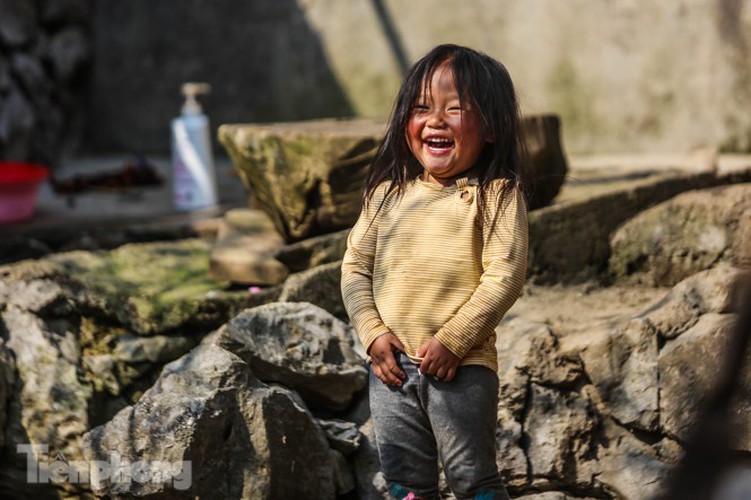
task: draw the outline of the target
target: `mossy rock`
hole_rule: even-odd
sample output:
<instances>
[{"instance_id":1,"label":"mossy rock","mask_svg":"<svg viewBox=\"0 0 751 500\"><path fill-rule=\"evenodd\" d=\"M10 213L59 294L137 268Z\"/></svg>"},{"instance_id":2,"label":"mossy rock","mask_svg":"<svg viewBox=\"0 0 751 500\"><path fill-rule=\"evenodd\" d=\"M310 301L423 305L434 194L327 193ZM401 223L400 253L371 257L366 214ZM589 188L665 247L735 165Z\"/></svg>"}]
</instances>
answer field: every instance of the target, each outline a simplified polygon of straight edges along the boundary
<instances>
[{"instance_id":1,"label":"mossy rock","mask_svg":"<svg viewBox=\"0 0 751 500\"><path fill-rule=\"evenodd\" d=\"M219 130L219 140L225 146L245 186L258 200L280 233L290 242L348 227L355 222L361 207L361 191L367 170L385 131L385 123L374 120L317 120L317 121L259 125L222 125Z\"/></svg>"},{"instance_id":2,"label":"mossy rock","mask_svg":"<svg viewBox=\"0 0 751 500\"><path fill-rule=\"evenodd\" d=\"M189 239L176 242L170 242L126 245L110 252L71 252L48 257L71 281L72 289L82 304L104 312L134 332L145 335L172 330L188 323L200 323L208 321L217 314L218 301L211 297L227 287L227 283L208 278L208 243L197 239Z\"/></svg>"}]
</instances>

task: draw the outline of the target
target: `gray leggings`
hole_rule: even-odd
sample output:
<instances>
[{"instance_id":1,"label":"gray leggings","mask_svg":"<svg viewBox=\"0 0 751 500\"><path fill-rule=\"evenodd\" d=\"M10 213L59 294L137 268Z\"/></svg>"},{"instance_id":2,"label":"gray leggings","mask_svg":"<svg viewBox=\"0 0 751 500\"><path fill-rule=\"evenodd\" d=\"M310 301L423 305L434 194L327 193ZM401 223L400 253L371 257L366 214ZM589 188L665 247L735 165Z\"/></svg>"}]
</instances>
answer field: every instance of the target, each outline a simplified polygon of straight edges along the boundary
<instances>
[{"instance_id":1,"label":"gray leggings","mask_svg":"<svg viewBox=\"0 0 751 500\"><path fill-rule=\"evenodd\" d=\"M458 499L509 499L497 470L495 440L498 397L498 379L496 373L487 367L477 366L461 366L452 382L441 382L418 372L418 367L402 353L397 353L397 362L407 375L401 388L384 385L371 371L369 395L378 451L384 475L389 484L391 495L398 499L406 498L411 493L421 498L431 499L438 498L438 458L440 457L449 486Z\"/></svg>"}]
</instances>

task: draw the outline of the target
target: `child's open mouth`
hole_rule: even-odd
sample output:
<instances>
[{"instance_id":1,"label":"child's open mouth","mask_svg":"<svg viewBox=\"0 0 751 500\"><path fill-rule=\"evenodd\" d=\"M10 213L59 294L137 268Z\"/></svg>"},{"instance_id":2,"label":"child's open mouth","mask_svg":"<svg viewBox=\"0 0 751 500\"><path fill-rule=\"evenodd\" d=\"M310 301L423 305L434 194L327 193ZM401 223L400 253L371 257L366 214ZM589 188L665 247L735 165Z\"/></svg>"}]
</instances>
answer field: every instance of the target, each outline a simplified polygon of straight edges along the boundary
<instances>
[{"instance_id":1,"label":"child's open mouth","mask_svg":"<svg viewBox=\"0 0 751 500\"><path fill-rule=\"evenodd\" d=\"M422 142L427 146L429 151L433 154L443 154L451 150L454 146L454 140L447 138L443 138L429 137Z\"/></svg>"}]
</instances>

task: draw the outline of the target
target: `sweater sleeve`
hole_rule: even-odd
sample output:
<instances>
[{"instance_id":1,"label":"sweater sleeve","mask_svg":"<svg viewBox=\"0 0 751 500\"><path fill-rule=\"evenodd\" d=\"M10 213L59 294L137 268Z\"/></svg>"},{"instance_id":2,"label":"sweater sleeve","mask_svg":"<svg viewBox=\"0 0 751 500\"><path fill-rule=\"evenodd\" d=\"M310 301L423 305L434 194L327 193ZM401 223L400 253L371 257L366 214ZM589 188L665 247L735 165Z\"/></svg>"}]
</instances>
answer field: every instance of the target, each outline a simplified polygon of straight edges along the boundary
<instances>
[{"instance_id":1,"label":"sweater sleeve","mask_svg":"<svg viewBox=\"0 0 751 500\"><path fill-rule=\"evenodd\" d=\"M496 220L495 224L483 223L482 273L479 284L467 302L462 305L454 316L436 333L435 338L461 359L474 347L479 345L489 337L508 310L520 296L526 276L528 252L528 222L526 204L522 193L517 187L504 192L500 205L497 201L498 192L493 189L489 190L487 207L489 220Z\"/></svg>"},{"instance_id":2,"label":"sweater sleeve","mask_svg":"<svg viewBox=\"0 0 751 500\"><path fill-rule=\"evenodd\" d=\"M356 223L347 238L347 248L342 262L341 275L341 290L345 308L366 352L369 352L370 346L376 338L391 331L384 324L376 307L373 292L373 271L378 230L378 222L374 217L380 203L378 196L374 196L366 208L364 206Z\"/></svg>"}]
</instances>

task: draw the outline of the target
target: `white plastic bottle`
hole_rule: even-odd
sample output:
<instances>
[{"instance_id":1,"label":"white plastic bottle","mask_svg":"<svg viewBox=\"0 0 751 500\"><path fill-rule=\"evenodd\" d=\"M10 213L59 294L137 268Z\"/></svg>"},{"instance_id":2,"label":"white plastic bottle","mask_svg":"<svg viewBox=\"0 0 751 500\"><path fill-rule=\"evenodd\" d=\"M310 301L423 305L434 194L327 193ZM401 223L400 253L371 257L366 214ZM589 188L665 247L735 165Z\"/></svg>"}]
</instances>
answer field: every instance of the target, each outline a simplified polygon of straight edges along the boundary
<instances>
[{"instance_id":1,"label":"white plastic bottle","mask_svg":"<svg viewBox=\"0 0 751 500\"><path fill-rule=\"evenodd\" d=\"M175 207L179 210L188 211L216 205L218 200L215 168L209 130L209 121L196 97L196 96L210 92L210 85L203 83L186 83L180 88L186 99L180 116L171 121L172 142L173 192Z\"/></svg>"}]
</instances>

